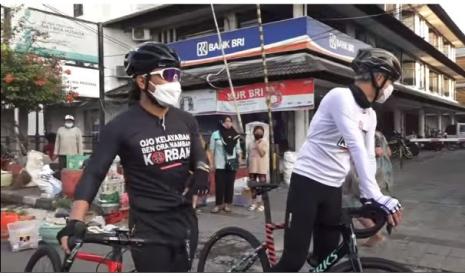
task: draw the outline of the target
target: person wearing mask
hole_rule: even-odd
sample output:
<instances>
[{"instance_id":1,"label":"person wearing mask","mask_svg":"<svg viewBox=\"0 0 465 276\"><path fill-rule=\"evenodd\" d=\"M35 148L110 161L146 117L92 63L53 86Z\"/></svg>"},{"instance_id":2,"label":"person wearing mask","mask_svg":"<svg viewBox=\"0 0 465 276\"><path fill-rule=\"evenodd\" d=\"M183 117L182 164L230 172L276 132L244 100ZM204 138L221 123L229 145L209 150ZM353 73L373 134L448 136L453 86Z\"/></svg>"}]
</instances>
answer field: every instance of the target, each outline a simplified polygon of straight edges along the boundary
<instances>
[{"instance_id":1,"label":"person wearing mask","mask_svg":"<svg viewBox=\"0 0 465 276\"><path fill-rule=\"evenodd\" d=\"M56 137L54 151L54 160L58 156L60 170L66 167L66 155L83 155L83 142L81 130L75 126L75 121L74 116L67 114L65 118L64 126L60 127L57 132Z\"/></svg>"},{"instance_id":2,"label":"person wearing mask","mask_svg":"<svg viewBox=\"0 0 465 276\"><path fill-rule=\"evenodd\" d=\"M262 182L266 182L268 171L269 173L269 145L264 137L264 128L261 126L255 126L253 130L254 140L248 146L248 166L249 180L253 181ZM249 211L253 211L256 210L260 211L264 211L264 206L259 197L257 201L257 196L254 189L252 192L252 203L249 208Z\"/></svg>"},{"instance_id":3,"label":"person wearing mask","mask_svg":"<svg viewBox=\"0 0 465 276\"><path fill-rule=\"evenodd\" d=\"M352 159L359 178L360 199L362 203L377 207L384 211L390 225L397 226L402 222L402 209L398 200L381 192L375 178L376 169L375 150L375 131L377 123L376 114L372 107L373 102L383 103L389 98L394 89L393 83L401 77L401 67L397 58L391 53L383 49L375 48L359 49L351 64L355 74L355 81L346 88L338 87L329 91L322 100L311 122L306 140L299 150L291 178L287 201L285 217L284 248L280 261L271 270L277 272L298 272L305 262L308 254L311 238L313 233L314 248L313 253L319 264L339 245L340 234L337 228L329 227L339 225L342 213L342 185L350 169Z\"/></svg>"},{"instance_id":4,"label":"person wearing mask","mask_svg":"<svg viewBox=\"0 0 465 276\"><path fill-rule=\"evenodd\" d=\"M203 195L208 193L209 164L200 140L198 123L192 115L178 108L181 91L181 74L179 57L175 52L164 44L156 42L145 42L127 54L124 63L127 74L132 77L134 84L132 94L140 100L106 124L101 133L99 142L89 161L77 186L69 221L57 236L65 252L69 252L68 241L69 236L81 237L85 216L116 155L120 157L124 172L127 192L129 199L129 226L132 237L148 240L150 243L130 248L136 270L140 272L187 272L191 267L198 240L198 221L190 199L184 195L189 176L189 170L193 172L192 194Z\"/></svg>"},{"instance_id":5,"label":"person wearing mask","mask_svg":"<svg viewBox=\"0 0 465 276\"><path fill-rule=\"evenodd\" d=\"M231 116L225 116L223 120L219 125L219 129L213 132L210 139L210 151L212 152L215 169L215 194L216 198L215 207L210 211L213 213L217 213L223 210L228 213L232 211L231 207L233 199L235 177L239 166L239 161L242 151L240 145L240 136L237 131L233 128Z\"/></svg>"}]
</instances>

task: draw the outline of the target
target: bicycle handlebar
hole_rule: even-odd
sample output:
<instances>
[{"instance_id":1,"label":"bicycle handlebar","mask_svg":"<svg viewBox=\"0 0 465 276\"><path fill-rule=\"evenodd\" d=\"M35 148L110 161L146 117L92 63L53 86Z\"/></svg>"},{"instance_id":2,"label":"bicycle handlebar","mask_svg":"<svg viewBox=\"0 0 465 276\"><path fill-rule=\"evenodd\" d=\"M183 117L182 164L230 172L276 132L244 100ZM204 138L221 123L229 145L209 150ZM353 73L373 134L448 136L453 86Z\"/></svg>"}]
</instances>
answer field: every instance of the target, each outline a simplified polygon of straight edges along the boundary
<instances>
[{"instance_id":1,"label":"bicycle handlebar","mask_svg":"<svg viewBox=\"0 0 465 276\"><path fill-rule=\"evenodd\" d=\"M370 237L374 235L386 224L387 220L387 216L385 212L381 209L377 207L369 205L365 205L359 208L346 208L345 210L346 214L351 218L349 219L356 218L366 218L370 219L374 222L373 226L369 228L359 229L354 228L354 232L357 238L366 238ZM387 230L390 235L392 229L392 225L387 224Z\"/></svg>"},{"instance_id":2,"label":"bicycle handlebar","mask_svg":"<svg viewBox=\"0 0 465 276\"><path fill-rule=\"evenodd\" d=\"M176 244L169 242L165 242L158 240L154 240L132 237L128 230L124 230L116 229L112 232L96 233L88 231L86 227L84 238L81 239L71 235L68 239L68 245L71 250L78 244L88 243L99 244L110 246L141 246L147 244L154 244L171 246L175 246Z\"/></svg>"}]
</instances>

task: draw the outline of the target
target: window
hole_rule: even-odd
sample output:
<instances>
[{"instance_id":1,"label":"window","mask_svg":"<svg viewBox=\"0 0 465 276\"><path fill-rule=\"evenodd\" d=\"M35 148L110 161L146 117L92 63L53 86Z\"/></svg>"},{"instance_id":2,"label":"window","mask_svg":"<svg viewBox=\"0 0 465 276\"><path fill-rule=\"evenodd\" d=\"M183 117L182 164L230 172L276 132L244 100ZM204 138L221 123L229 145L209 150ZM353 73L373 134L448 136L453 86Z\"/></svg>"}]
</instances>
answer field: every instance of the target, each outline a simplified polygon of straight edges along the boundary
<instances>
[{"instance_id":1,"label":"window","mask_svg":"<svg viewBox=\"0 0 465 276\"><path fill-rule=\"evenodd\" d=\"M157 32L153 32L152 37L155 41L158 41L163 43L167 43L176 42L177 40L177 36L176 29L174 28L170 29L165 29Z\"/></svg>"},{"instance_id":2,"label":"window","mask_svg":"<svg viewBox=\"0 0 465 276\"><path fill-rule=\"evenodd\" d=\"M445 51L444 50L444 41L442 36L438 36L438 45L437 49L441 52Z\"/></svg>"},{"instance_id":3,"label":"window","mask_svg":"<svg viewBox=\"0 0 465 276\"><path fill-rule=\"evenodd\" d=\"M438 36L434 30L430 29L429 32L429 43L436 48L438 48L439 45Z\"/></svg>"},{"instance_id":4,"label":"window","mask_svg":"<svg viewBox=\"0 0 465 276\"><path fill-rule=\"evenodd\" d=\"M406 54L405 53L402 57L402 83L408 85L415 85L415 60Z\"/></svg>"},{"instance_id":5,"label":"window","mask_svg":"<svg viewBox=\"0 0 465 276\"><path fill-rule=\"evenodd\" d=\"M451 46L448 42L444 41L443 51L444 55L447 55L445 56L450 57L451 47Z\"/></svg>"},{"instance_id":6,"label":"window","mask_svg":"<svg viewBox=\"0 0 465 276\"><path fill-rule=\"evenodd\" d=\"M438 93L439 79L438 73L435 72L430 70L429 77L429 91L436 93Z\"/></svg>"},{"instance_id":7,"label":"window","mask_svg":"<svg viewBox=\"0 0 465 276\"><path fill-rule=\"evenodd\" d=\"M401 5L399 4L385 4L385 12L391 15L399 20L400 20L400 14L399 9L401 9Z\"/></svg>"},{"instance_id":8,"label":"window","mask_svg":"<svg viewBox=\"0 0 465 276\"><path fill-rule=\"evenodd\" d=\"M194 24L192 24L180 27L176 29L176 37L178 41L183 40L189 38L197 37L212 34L216 34L216 28L213 21L211 20L207 20ZM218 23L220 31L220 32L224 31L224 27L223 26L224 22L224 18L218 18Z\"/></svg>"},{"instance_id":9,"label":"window","mask_svg":"<svg viewBox=\"0 0 465 276\"><path fill-rule=\"evenodd\" d=\"M443 95L446 97L450 97L450 79L448 77L444 76L443 87L442 92L443 90Z\"/></svg>"},{"instance_id":10,"label":"window","mask_svg":"<svg viewBox=\"0 0 465 276\"><path fill-rule=\"evenodd\" d=\"M420 38L421 36L424 40L428 41L429 37L429 28L425 20L421 18L420 19Z\"/></svg>"},{"instance_id":11,"label":"window","mask_svg":"<svg viewBox=\"0 0 465 276\"><path fill-rule=\"evenodd\" d=\"M413 31L415 31L415 14L413 11L407 10L402 10L401 17L401 19L402 23Z\"/></svg>"},{"instance_id":12,"label":"window","mask_svg":"<svg viewBox=\"0 0 465 276\"><path fill-rule=\"evenodd\" d=\"M83 15L83 4L73 4L73 15L74 17L78 17Z\"/></svg>"}]
</instances>

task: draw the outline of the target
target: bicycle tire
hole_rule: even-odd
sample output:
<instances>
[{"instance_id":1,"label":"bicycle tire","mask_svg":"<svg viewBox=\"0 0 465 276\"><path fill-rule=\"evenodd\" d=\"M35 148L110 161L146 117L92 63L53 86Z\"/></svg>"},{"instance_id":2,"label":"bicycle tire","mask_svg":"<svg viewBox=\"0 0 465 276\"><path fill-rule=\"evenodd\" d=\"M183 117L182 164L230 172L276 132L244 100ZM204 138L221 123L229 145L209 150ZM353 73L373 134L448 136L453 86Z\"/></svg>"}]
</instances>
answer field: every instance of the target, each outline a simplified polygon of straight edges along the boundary
<instances>
[{"instance_id":1,"label":"bicycle tire","mask_svg":"<svg viewBox=\"0 0 465 276\"><path fill-rule=\"evenodd\" d=\"M380 270L384 272L413 272L408 268L396 262L380 258L372 257L361 257L360 259L362 266L363 272L368 272L364 270L373 269ZM350 261L349 260L336 265L329 270L329 272L354 272Z\"/></svg>"},{"instance_id":2,"label":"bicycle tire","mask_svg":"<svg viewBox=\"0 0 465 276\"><path fill-rule=\"evenodd\" d=\"M248 231L241 228L235 227L226 227L218 231L206 242L199 255L199 259L198 263L197 272L204 272L207 258L212 248L219 240L224 238L228 236L236 236L242 238L250 244L252 248L256 248L262 245L256 237ZM270 269L270 265L265 250L261 250L258 252L258 256L263 272L268 272Z\"/></svg>"},{"instance_id":3,"label":"bicycle tire","mask_svg":"<svg viewBox=\"0 0 465 276\"><path fill-rule=\"evenodd\" d=\"M33 272L34 268L39 261L43 258L48 258L48 259L52 265L52 267L53 271L47 271L50 272L61 272L61 259L57 251L50 245L45 243L41 243L36 251L31 257L26 265L24 272Z\"/></svg>"}]
</instances>

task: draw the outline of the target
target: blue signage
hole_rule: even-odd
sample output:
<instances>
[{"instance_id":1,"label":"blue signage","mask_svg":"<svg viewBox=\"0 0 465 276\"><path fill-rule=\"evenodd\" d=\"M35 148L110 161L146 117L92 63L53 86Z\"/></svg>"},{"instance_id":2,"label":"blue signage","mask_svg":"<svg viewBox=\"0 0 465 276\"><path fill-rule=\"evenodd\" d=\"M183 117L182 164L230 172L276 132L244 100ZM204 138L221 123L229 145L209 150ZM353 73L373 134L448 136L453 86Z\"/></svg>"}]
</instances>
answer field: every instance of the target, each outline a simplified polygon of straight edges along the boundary
<instances>
[{"instance_id":1,"label":"blue signage","mask_svg":"<svg viewBox=\"0 0 465 276\"><path fill-rule=\"evenodd\" d=\"M300 17L291 19L269 23L263 25L265 42L266 49L276 52L281 52L288 51L291 45L293 50L300 49L309 49L339 58L349 60L354 57L359 49L372 47L324 24L310 17ZM169 46L176 50L185 65L196 64L217 61L222 59L221 46L219 42L217 34L213 34L207 36L189 39L168 44ZM258 26L255 26L221 33L225 54L229 57L238 58L253 55L259 55L260 47L260 39Z\"/></svg>"}]
</instances>

